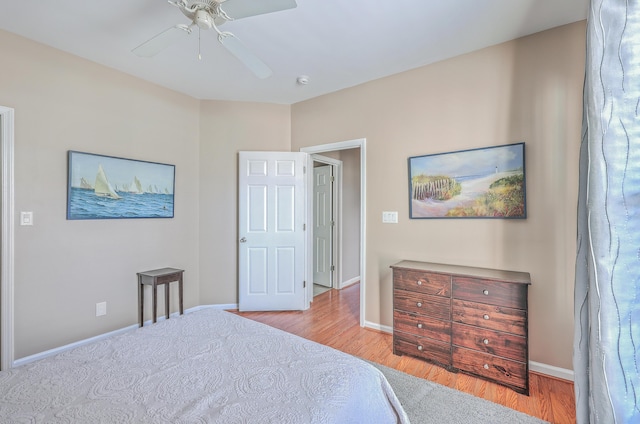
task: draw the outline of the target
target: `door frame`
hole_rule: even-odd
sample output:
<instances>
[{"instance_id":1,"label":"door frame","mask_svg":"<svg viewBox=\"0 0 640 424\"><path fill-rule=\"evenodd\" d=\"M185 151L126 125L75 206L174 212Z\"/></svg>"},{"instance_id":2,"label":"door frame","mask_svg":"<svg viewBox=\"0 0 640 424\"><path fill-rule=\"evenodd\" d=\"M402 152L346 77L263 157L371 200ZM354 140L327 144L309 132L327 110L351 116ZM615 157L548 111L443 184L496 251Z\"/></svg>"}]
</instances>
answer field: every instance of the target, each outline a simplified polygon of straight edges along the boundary
<instances>
[{"instance_id":1,"label":"door frame","mask_svg":"<svg viewBox=\"0 0 640 424\"><path fill-rule=\"evenodd\" d=\"M321 154L324 152L346 150L360 147L360 253L360 327L365 327L366 301L366 138L356 139L326 144L300 148L300 151L311 154ZM311 264L313 264L311 255L313 254L312 237L308 237L308 251L307 260ZM308 266L307 281L312 281L312 266ZM308 179L308 188L312 191L313 178ZM308 222L312 222L312 217L308 217ZM312 210L309 204L307 211ZM312 196L308 196L309 203ZM342 282L340 279L340 286Z\"/></svg>"},{"instance_id":2,"label":"door frame","mask_svg":"<svg viewBox=\"0 0 640 424\"><path fill-rule=\"evenodd\" d=\"M0 370L5 370L13 367L14 353L14 232L14 118L14 109L0 106L0 152L2 156L0 162L0 179L2 187L0 215L1 240L0 251L1 270L0 275Z\"/></svg>"},{"instance_id":3,"label":"door frame","mask_svg":"<svg viewBox=\"0 0 640 424\"><path fill-rule=\"evenodd\" d=\"M332 256L331 260L333 265L335 265L335 271L332 271L332 288L341 289L343 281L342 278L342 183L343 161L318 154L311 154L312 162L318 162L332 167L332 173L334 178L332 192L332 213L335 224L333 229L332 246ZM315 227L315 222L312 222Z\"/></svg>"}]
</instances>

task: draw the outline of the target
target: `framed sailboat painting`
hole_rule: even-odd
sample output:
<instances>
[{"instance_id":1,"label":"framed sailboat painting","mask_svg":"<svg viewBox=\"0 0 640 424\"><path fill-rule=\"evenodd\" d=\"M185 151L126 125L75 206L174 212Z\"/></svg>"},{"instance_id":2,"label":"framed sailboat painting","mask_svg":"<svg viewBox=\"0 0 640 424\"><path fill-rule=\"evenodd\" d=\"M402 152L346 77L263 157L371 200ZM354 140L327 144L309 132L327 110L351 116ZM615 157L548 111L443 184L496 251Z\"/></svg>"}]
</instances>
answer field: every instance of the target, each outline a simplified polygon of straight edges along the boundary
<instances>
[{"instance_id":1,"label":"framed sailboat painting","mask_svg":"<svg viewBox=\"0 0 640 424\"><path fill-rule=\"evenodd\" d=\"M166 164L73 151L68 151L68 175L67 220L141 218L174 218L175 165Z\"/></svg>"}]
</instances>

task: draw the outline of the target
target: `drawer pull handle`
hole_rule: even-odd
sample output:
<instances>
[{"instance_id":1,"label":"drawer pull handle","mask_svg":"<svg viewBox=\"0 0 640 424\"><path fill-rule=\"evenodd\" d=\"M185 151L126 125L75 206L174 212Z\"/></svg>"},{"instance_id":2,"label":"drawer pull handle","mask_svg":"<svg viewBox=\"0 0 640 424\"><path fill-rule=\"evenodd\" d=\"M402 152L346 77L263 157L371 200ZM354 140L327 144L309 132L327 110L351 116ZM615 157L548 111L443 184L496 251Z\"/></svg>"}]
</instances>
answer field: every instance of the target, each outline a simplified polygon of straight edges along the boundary
<instances>
[{"instance_id":1,"label":"drawer pull handle","mask_svg":"<svg viewBox=\"0 0 640 424\"><path fill-rule=\"evenodd\" d=\"M418 344L417 348L419 351L423 351L423 346L419 345Z\"/></svg>"},{"instance_id":2,"label":"drawer pull handle","mask_svg":"<svg viewBox=\"0 0 640 424\"><path fill-rule=\"evenodd\" d=\"M422 307L422 303L421 302L417 302L416 304L418 308L419 306L419 308Z\"/></svg>"},{"instance_id":3,"label":"drawer pull handle","mask_svg":"<svg viewBox=\"0 0 640 424\"><path fill-rule=\"evenodd\" d=\"M490 318L491 317L487 314L484 314L483 317L485 320L489 320Z\"/></svg>"},{"instance_id":4,"label":"drawer pull handle","mask_svg":"<svg viewBox=\"0 0 640 424\"><path fill-rule=\"evenodd\" d=\"M489 340L485 338L483 341L484 344L487 345L489 344Z\"/></svg>"},{"instance_id":5,"label":"drawer pull handle","mask_svg":"<svg viewBox=\"0 0 640 424\"><path fill-rule=\"evenodd\" d=\"M422 329L423 328L423 324L422 323L418 323L417 326L417 328Z\"/></svg>"},{"instance_id":6,"label":"drawer pull handle","mask_svg":"<svg viewBox=\"0 0 640 424\"><path fill-rule=\"evenodd\" d=\"M420 286L422 285L422 281L421 280L417 280L417 285Z\"/></svg>"},{"instance_id":7,"label":"drawer pull handle","mask_svg":"<svg viewBox=\"0 0 640 424\"><path fill-rule=\"evenodd\" d=\"M484 289L483 292L484 295L489 295L489 291L486 289Z\"/></svg>"},{"instance_id":8,"label":"drawer pull handle","mask_svg":"<svg viewBox=\"0 0 640 424\"><path fill-rule=\"evenodd\" d=\"M488 370L489 369L489 365L488 364L484 364L483 367L484 369Z\"/></svg>"}]
</instances>

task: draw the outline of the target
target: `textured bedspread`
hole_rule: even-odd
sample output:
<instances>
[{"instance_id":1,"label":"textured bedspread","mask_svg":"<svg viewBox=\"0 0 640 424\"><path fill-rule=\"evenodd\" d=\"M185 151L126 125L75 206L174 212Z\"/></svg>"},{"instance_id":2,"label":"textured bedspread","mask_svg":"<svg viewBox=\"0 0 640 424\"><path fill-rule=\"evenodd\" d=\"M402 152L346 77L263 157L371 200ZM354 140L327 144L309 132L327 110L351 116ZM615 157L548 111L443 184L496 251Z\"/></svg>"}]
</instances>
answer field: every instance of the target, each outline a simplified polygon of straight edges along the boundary
<instances>
[{"instance_id":1,"label":"textured bedspread","mask_svg":"<svg viewBox=\"0 0 640 424\"><path fill-rule=\"evenodd\" d=\"M407 418L390 386L380 371L363 361L333 349L224 311L205 309L99 341L11 370L0 372L0 423L7 423L261 423L338 423L409 423Z\"/></svg>"}]
</instances>

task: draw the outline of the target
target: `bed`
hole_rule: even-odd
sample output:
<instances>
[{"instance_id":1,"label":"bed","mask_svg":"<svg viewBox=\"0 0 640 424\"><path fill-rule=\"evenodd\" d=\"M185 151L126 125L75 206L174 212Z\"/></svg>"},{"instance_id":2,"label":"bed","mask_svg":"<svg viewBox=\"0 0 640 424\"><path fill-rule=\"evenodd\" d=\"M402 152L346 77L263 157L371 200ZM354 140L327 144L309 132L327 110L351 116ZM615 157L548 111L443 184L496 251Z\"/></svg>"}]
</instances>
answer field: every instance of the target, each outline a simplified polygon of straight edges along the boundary
<instances>
[{"instance_id":1,"label":"bed","mask_svg":"<svg viewBox=\"0 0 640 424\"><path fill-rule=\"evenodd\" d=\"M211 308L206 308L112 337L105 338L20 367L0 372L0 423L244 423L341 423L409 423L408 419L390 385L380 371L364 361L333 349L231 313Z\"/></svg>"}]
</instances>

